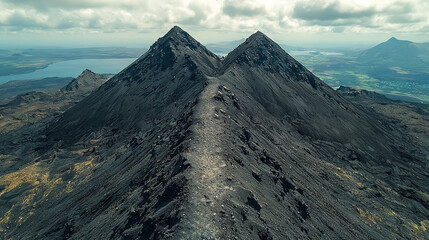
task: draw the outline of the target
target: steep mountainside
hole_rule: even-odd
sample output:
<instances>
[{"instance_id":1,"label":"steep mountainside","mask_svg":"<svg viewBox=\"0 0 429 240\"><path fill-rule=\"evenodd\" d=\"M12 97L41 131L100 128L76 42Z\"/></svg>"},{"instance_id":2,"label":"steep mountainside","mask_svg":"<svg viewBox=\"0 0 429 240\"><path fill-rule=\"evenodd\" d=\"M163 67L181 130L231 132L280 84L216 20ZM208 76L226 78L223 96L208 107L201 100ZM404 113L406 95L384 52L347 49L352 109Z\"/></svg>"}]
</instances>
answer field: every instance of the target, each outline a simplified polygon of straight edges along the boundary
<instances>
[{"instance_id":1,"label":"steep mountainside","mask_svg":"<svg viewBox=\"0 0 429 240\"><path fill-rule=\"evenodd\" d=\"M401 128L414 137L413 141L417 141L417 145L423 146L427 149L429 149L429 105L402 101L395 101L375 92L349 87L342 86L336 90L336 91L350 100L369 111L378 113L387 117L384 121L389 121L397 126L394 128Z\"/></svg>"},{"instance_id":2,"label":"steep mountainside","mask_svg":"<svg viewBox=\"0 0 429 240\"><path fill-rule=\"evenodd\" d=\"M159 40L140 58L114 77L99 90L65 113L56 125L51 127L51 134L63 137L67 132L67 138L79 137L92 130L108 126L126 128L152 129L155 118L161 121L181 113L182 109L178 110L178 106L183 106L194 99L204 87L206 75L211 74L220 62L218 57L209 51L185 32L177 28L173 28L169 33Z\"/></svg>"},{"instance_id":3,"label":"steep mountainside","mask_svg":"<svg viewBox=\"0 0 429 240\"><path fill-rule=\"evenodd\" d=\"M94 92L45 126L24 135L22 128L11 131L17 136L14 143L1 134L0 199L0 234L6 238L27 239L334 239L404 239L428 237L427 228L429 224L428 151L413 141L413 137L383 116L351 102L326 85L261 32L256 33L221 60L180 28L174 27L141 57Z\"/></svg>"}]
</instances>

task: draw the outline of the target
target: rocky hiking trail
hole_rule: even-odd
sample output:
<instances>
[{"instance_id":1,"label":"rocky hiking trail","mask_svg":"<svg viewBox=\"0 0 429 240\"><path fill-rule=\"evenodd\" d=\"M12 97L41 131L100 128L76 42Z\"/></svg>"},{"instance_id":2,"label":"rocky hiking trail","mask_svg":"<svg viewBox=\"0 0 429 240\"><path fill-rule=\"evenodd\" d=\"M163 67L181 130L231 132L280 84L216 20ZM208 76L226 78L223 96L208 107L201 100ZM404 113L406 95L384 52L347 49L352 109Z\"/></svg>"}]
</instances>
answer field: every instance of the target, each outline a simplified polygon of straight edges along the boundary
<instances>
[{"instance_id":1,"label":"rocky hiking trail","mask_svg":"<svg viewBox=\"0 0 429 240\"><path fill-rule=\"evenodd\" d=\"M222 135L224 131L221 119L217 116L224 111L218 107L214 98L218 90L219 80L210 76L208 84L198 99L194 115L195 124L192 130L194 134L190 148L190 151L185 154L191 166L191 170L189 174L190 181L189 186L189 213L184 217L184 221L189 221L189 227L192 231L192 236L186 236L199 239L215 239L221 227L218 220L218 215L223 207L221 204L226 192L233 190L225 184L226 177L223 171L226 165L222 155ZM186 237L184 231L182 237Z\"/></svg>"}]
</instances>

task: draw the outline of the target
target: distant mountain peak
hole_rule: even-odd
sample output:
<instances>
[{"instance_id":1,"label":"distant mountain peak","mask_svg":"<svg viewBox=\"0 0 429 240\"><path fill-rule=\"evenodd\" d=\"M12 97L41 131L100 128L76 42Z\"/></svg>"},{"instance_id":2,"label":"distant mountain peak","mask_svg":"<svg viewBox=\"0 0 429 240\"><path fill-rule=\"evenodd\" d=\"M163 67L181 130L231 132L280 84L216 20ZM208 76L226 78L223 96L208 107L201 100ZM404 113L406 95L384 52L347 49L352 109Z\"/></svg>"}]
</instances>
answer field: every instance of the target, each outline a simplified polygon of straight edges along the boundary
<instances>
[{"instance_id":1,"label":"distant mountain peak","mask_svg":"<svg viewBox=\"0 0 429 240\"><path fill-rule=\"evenodd\" d=\"M399 41L397 38L393 37L392 37L387 41Z\"/></svg>"},{"instance_id":2,"label":"distant mountain peak","mask_svg":"<svg viewBox=\"0 0 429 240\"><path fill-rule=\"evenodd\" d=\"M88 75L96 75L96 73L95 73L89 69L85 69L78 77L78 78L81 77Z\"/></svg>"},{"instance_id":3,"label":"distant mountain peak","mask_svg":"<svg viewBox=\"0 0 429 240\"><path fill-rule=\"evenodd\" d=\"M416 62L417 59L419 59L418 55L424 51L425 47L421 44L417 43L407 40L402 40L392 37L390 39L375 46L369 49L362 51L358 56L359 61L369 62L371 63L382 61L384 65L388 62L394 66L399 66L407 61Z\"/></svg>"},{"instance_id":4,"label":"distant mountain peak","mask_svg":"<svg viewBox=\"0 0 429 240\"><path fill-rule=\"evenodd\" d=\"M399 45L408 44L412 43L412 41L406 40L402 40L398 39L395 37L391 37L390 39L383 43L389 43L387 44L396 45L394 46Z\"/></svg>"},{"instance_id":5,"label":"distant mountain peak","mask_svg":"<svg viewBox=\"0 0 429 240\"><path fill-rule=\"evenodd\" d=\"M89 69L85 69L78 77L71 81L68 85L63 88L63 90L67 91L82 92L90 92L94 90L99 86L108 80L108 77L104 75L95 73Z\"/></svg>"}]
</instances>

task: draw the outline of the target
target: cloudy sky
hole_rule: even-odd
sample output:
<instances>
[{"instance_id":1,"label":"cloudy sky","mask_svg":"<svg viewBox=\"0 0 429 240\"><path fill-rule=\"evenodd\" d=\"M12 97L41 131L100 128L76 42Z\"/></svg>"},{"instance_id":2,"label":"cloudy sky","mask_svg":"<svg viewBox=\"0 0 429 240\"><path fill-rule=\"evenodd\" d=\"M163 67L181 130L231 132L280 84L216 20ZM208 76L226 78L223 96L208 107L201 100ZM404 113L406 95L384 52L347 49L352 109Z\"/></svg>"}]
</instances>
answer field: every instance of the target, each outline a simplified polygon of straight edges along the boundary
<instances>
[{"instance_id":1,"label":"cloudy sky","mask_svg":"<svg viewBox=\"0 0 429 240\"><path fill-rule=\"evenodd\" d=\"M393 36L404 39L420 42L429 41L429 0L423 0L0 0L0 47L14 46L121 46L144 47L151 43L175 25L179 25L203 43L210 43L244 38L258 29L279 42L294 45L319 44L370 44L384 41Z\"/></svg>"}]
</instances>

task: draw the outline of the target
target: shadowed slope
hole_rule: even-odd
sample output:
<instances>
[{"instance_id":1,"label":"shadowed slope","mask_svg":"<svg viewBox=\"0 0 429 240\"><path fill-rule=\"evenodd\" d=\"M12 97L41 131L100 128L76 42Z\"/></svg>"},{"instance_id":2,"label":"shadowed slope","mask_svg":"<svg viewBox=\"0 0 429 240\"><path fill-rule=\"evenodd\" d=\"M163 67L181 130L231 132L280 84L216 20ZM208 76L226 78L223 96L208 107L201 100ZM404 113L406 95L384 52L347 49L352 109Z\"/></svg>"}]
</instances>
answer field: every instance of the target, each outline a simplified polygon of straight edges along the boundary
<instances>
[{"instance_id":1,"label":"shadowed slope","mask_svg":"<svg viewBox=\"0 0 429 240\"><path fill-rule=\"evenodd\" d=\"M365 148L367 141L373 141L369 144L378 145L380 140L372 140L363 134L378 134L384 131L376 125L371 124L374 120L344 99L331 88L320 80L278 46L278 45L262 33L257 32L236 49L228 55L224 62L221 79L235 86L251 98L260 104L261 109L282 120L290 122L304 135L313 137L323 140L341 142L361 141L365 139L361 147ZM243 106L253 106L254 104L247 103Z\"/></svg>"},{"instance_id":2,"label":"shadowed slope","mask_svg":"<svg viewBox=\"0 0 429 240\"><path fill-rule=\"evenodd\" d=\"M241 45L227 56L219 76L218 91L213 97L218 103L216 108L223 128L222 140L223 158L226 163L222 176L226 176L227 187L234 191L224 191L222 223L231 228L220 236L227 237L232 235L243 239L254 238L266 239L303 238L360 238L403 237L414 232L412 225L396 226L404 231L396 235L391 227L399 219L388 214L394 212L412 222L420 222L428 212L424 198L404 198L404 189L397 186L402 182L400 174L392 174L392 164L408 170L407 177L413 180L416 191L423 193L428 191L424 184L427 174L422 169L409 167L414 164L424 167L424 155L415 155L410 158L407 154L414 146L404 144L403 133L378 117L365 111L346 100L308 71L259 31L250 37ZM375 179L379 181L375 190L370 187ZM414 210L401 207L398 202L411 206Z\"/></svg>"},{"instance_id":3,"label":"shadowed slope","mask_svg":"<svg viewBox=\"0 0 429 240\"><path fill-rule=\"evenodd\" d=\"M107 126L124 128L151 129L154 119L163 119L167 116L179 114L179 107L185 105L203 89L206 79L205 75L210 75L219 64L219 59L189 35L178 27L174 27L165 36L161 38L141 57L105 84L96 92L85 99L75 107L64 114L60 120L50 128L50 133L54 138L74 141L84 134L97 129Z\"/></svg>"},{"instance_id":4,"label":"shadowed slope","mask_svg":"<svg viewBox=\"0 0 429 240\"><path fill-rule=\"evenodd\" d=\"M123 237L147 239L151 238L158 239L173 236L173 232L178 230L182 207L186 203L187 179L184 174L189 165L182 153L189 147L189 139L193 137L191 130L193 111L198 101L198 97L206 85L208 77L220 63L219 59L180 28L175 27L153 45L148 52L89 96L65 113L42 133L47 133L47 138L35 143L27 142L20 147L37 150L27 152L20 157L31 159L37 154L37 161L32 161L26 166L38 169L33 178L42 183L29 189L17 184L17 189L11 190L7 189L5 197L18 193L34 193L33 201L39 203L36 208L27 205L21 209L15 208L21 202L14 202L9 212L12 217L25 216L26 228L21 228L13 223L10 231L5 232L9 237L18 235L24 238L115 238ZM46 216L36 221L35 217ZM67 214L57 215L65 210Z\"/></svg>"}]
</instances>

